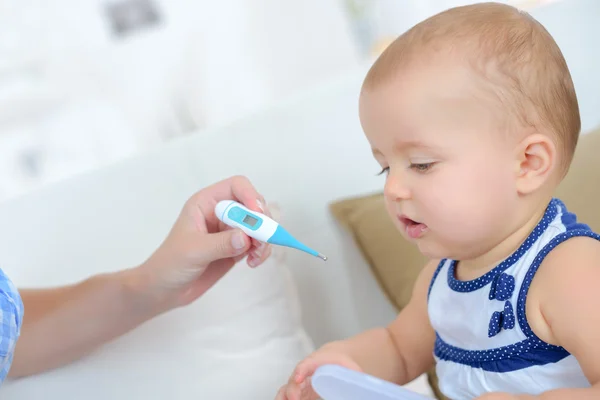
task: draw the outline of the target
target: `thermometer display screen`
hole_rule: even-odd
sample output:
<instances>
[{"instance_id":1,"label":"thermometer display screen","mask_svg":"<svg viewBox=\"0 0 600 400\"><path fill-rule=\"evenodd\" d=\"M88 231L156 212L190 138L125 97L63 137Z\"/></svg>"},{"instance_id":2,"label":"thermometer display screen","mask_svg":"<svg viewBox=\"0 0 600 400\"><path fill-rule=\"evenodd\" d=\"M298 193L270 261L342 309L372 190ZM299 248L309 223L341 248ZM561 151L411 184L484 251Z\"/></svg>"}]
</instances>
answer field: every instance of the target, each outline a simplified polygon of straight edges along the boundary
<instances>
[{"instance_id":1,"label":"thermometer display screen","mask_svg":"<svg viewBox=\"0 0 600 400\"><path fill-rule=\"evenodd\" d=\"M256 223L258 220L255 218L249 215L246 215L243 220L243 222L253 227Z\"/></svg>"}]
</instances>

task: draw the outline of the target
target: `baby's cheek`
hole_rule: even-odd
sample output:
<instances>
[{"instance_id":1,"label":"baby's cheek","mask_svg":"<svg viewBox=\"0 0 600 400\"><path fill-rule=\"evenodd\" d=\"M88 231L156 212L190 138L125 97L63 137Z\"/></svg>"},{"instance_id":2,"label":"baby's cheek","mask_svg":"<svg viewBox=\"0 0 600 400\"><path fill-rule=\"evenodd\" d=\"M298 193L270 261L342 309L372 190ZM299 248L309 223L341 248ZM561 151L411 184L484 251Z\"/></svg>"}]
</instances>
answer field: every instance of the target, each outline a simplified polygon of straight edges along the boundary
<instances>
[{"instance_id":1,"label":"baby's cheek","mask_svg":"<svg viewBox=\"0 0 600 400\"><path fill-rule=\"evenodd\" d=\"M430 212L434 217L429 219L431 227L446 236L448 240L460 242L469 241L485 233L488 220L490 217L490 204L485 195L480 193L467 185L463 186L457 185L458 186L449 190L442 196L442 200L431 205Z\"/></svg>"},{"instance_id":2,"label":"baby's cheek","mask_svg":"<svg viewBox=\"0 0 600 400\"><path fill-rule=\"evenodd\" d=\"M397 215L396 204L392 201L385 197L384 198L384 203L388 218L389 218L395 223L397 219Z\"/></svg>"}]
</instances>

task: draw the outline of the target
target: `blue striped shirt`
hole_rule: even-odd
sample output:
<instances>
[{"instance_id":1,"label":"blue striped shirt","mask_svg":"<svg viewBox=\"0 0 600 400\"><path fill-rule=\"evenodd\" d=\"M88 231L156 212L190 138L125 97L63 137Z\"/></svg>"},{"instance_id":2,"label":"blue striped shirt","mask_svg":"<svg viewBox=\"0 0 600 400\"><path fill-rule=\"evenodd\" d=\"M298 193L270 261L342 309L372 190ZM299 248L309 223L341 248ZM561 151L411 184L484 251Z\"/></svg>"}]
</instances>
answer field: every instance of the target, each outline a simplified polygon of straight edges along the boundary
<instances>
[{"instance_id":1,"label":"blue striped shirt","mask_svg":"<svg viewBox=\"0 0 600 400\"><path fill-rule=\"evenodd\" d=\"M4 381L12 364L14 352L17 340L19 336L23 317L24 309L23 303L18 291L10 279L0 270L0 384Z\"/></svg>"}]
</instances>

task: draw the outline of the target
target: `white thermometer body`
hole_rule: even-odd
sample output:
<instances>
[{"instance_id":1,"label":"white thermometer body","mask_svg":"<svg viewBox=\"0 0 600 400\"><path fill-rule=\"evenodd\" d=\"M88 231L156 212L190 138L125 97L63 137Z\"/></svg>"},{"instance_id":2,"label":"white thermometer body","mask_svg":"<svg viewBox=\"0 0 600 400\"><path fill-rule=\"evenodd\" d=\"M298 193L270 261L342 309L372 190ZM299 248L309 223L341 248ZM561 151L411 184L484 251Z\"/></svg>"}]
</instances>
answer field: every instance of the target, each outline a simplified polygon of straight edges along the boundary
<instances>
[{"instance_id":1,"label":"white thermometer body","mask_svg":"<svg viewBox=\"0 0 600 400\"><path fill-rule=\"evenodd\" d=\"M249 209L240 203L230 200L225 200L218 203L215 208L215 213L218 219L227 225L232 227L241 229L245 234L259 241L298 249L327 261L327 257L304 245L297 240L279 224L264 214L253 211Z\"/></svg>"}]
</instances>

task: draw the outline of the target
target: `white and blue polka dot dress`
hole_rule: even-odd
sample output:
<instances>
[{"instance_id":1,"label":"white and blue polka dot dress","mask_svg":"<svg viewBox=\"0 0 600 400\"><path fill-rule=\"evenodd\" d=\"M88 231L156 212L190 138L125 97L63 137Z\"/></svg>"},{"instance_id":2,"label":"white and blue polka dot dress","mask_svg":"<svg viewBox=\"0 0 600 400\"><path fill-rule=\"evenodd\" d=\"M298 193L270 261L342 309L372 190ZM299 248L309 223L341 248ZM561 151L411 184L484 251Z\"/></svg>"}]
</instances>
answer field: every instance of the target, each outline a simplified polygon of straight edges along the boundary
<instances>
[{"instance_id":1,"label":"white and blue polka dot dress","mask_svg":"<svg viewBox=\"0 0 600 400\"><path fill-rule=\"evenodd\" d=\"M457 280L454 273L457 262L453 260L442 260L433 277L429 292L428 309L431 322L437 336L434 353L437 363L437 372L441 391L448 397L455 400L470 399L492 391L535 394L557 388L590 386L576 359L563 348L545 343L534 334L527 321L525 313L525 304L530 283L544 258L554 247L573 236L586 236L600 239L587 225L578 222L574 214L570 213L559 199L553 199L546 210L545 215L526 240L513 254L485 275L470 281Z\"/></svg>"}]
</instances>

